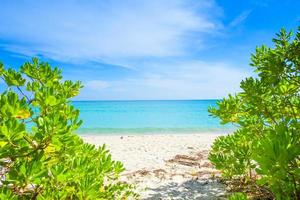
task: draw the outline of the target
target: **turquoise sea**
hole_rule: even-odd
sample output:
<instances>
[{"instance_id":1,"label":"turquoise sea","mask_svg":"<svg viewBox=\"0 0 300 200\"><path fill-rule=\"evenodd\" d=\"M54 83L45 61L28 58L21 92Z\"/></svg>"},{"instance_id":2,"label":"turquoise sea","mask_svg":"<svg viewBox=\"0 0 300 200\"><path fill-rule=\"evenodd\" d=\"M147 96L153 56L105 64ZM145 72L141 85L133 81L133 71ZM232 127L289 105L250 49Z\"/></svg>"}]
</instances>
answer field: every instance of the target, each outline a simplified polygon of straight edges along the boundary
<instances>
[{"instance_id":1,"label":"turquoise sea","mask_svg":"<svg viewBox=\"0 0 300 200\"><path fill-rule=\"evenodd\" d=\"M210 106L216 106L216 100L146 100L144 101L74 101L73 104L76 108L80 109L80 118L84 121L81 127L77 132L80 134L144 134L167 133L190 133L213 132L228 132L232 131L233 127L229 125L220 125L219 120L210 116L207 110Z\"/></svg>"}]
</instances>

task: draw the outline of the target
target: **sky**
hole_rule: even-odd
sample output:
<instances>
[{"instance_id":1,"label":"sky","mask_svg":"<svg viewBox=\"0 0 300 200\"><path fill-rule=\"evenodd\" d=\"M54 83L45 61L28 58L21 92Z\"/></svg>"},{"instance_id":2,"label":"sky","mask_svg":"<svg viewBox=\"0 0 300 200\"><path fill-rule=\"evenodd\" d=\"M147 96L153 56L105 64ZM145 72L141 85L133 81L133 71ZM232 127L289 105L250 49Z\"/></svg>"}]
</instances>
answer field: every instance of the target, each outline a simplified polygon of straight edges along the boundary
<instances>
[{"instance_id":1,"label":"sky","mask_svg":"<svg viewBox=\"0 0 300 200\"><path fill-rule=\"evenodd\" d=\"M216 99L225 97L229 93L235 93L239 91L239 82L246 77L255 76L253 68L249 66L251 53L254 53L256 47L262 44L272 45L271 40L282 27L295 31L300 24L300 0L141 0L67 0L63 1L53 0L34 1L30 0L0 0L0 59L6 67L19 68L25 61L30 61L32 57L36 57L62 69L64 79L81 80L84 86L79 96L74 100L118 100L173 99Z\"/></svg>"}]
</instances>

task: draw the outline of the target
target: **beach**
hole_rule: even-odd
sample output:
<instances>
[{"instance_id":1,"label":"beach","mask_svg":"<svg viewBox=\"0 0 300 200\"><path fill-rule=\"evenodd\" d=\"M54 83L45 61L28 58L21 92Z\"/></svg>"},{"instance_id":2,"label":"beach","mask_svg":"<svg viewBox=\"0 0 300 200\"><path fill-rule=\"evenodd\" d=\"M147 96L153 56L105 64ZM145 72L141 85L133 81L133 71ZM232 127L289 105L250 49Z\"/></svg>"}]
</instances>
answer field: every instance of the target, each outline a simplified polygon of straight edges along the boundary
<instances>
[{"instance_id":1,"label":"beach","mask_svg":"<svg viewBox=\"0 0 300 200\"><path fill-rule=\"evenodd\" d=\"M105 144L110 151L114 160L122 161L126 169L123 173L121 179L127 182L137 184L137 190L140 191L142 199L220 199L225 196L225 186L218 181L219 173L209 162L207 158L210 146L216 138L223 134L217 133L201 133L197 134L163 134L141 135L106 135L86 134L80 136L87 142L97 146Z\"/></svg>"}]
</instances>

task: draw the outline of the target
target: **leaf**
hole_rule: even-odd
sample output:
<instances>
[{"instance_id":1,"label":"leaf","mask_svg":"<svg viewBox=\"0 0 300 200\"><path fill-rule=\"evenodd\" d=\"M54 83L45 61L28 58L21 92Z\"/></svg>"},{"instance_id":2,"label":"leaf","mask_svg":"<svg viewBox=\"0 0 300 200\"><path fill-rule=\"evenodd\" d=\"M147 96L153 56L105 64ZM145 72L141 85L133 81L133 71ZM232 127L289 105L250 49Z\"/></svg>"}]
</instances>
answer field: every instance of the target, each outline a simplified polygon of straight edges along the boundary
<instances>
[{"instance_id":1,"label":"leaf","mask_svg":"<svg viewBox=\"0 0 300 200\"><path fill-rule=\"evenodd\" d=\"M40 199L119 199L136 196L132 186L119 180L119 175L124 169L119 162L114 162L104 145L99 151L94 145L85 144L81 138L73 133L81 124L79 117L79 111L70 104L70 98L78 93L81 86L80 82L62 81L61 70L52 67L47 63L41 62L36 58L29 62L25 63L19 71L12 69L4 70L0 63L0 72L8 86L0 96L0 156L1 166L7 168L4 173L5 179L0 181L0 199ZM30 102L27 101L15 86L22 86L26 83L24 94L30 93L34 99ZM32 120L24 120L30 117ZM26 75L28 79L23 79Z\"/></svg>"},{"instance_id":2,"label":"leaf","mask_svg":"<svg viewBox=\"0 0 300 200\"><path fill-rule=\"evenodd\" d=\"M4 141L0 141L0 146L1 148L5 146L8 142Z\"/></svg>"},{"instance_id":3,"label":"leaf","mask_svg":"<svg viewBox=\"0 0 300 200\"><path fill-rule=\"evenodd\" d=\"M264 185L267 189L271 191L276 199L298 199L300 188L300 178L299 173L295 173L300 167L299 156L300 158L300 137L299 133L300 129L300 103L299 99L300 89L300 69L299 65L300 57L300 25L296 37L292 37L292 32L288 32L283 29L279 32L273 40L274 44L271 48L264 45L257 47L255 52L251 56L251 61L250 65L255 68L256 76L247 78L240 83L241 91L234 95L229 95L217 104L217 107L208 110L215 117L219 117L222 123L232 123L237 126L237 130L233 133L227 136L219 137L213 144L209 156L210 161L214 164L216 168L222 171L222 176L228 178L240 178L249 179L253 170L256 170L260 178L257 183Z\"/></svg>"},{"instance_id":4,"label":"leaf","mask_svg":"<svg viewBox=\"0 0 300 200\"><path fill-rule=\"evenodd\" d=\"M31 115L31 113L27 110L20 110L16 115L15 117L19 119L26 119L30 117Z\"/></svg>"},{"instance_id":5,"label":"leaf","mask_svg":"<svg viewBox=\"0 0 300 200\"><path fill-rule=\"evenodd\" d=\"M0 61L0 74L1 76L4 72L3 62L2 64Z\"/></svg>"},{"instance_id":6,"label":"leaf","mask_svg":"<svg viewBox=\"0 0 300 200\"><path fill-rule=\"evenodd\" d=\"M50 96L46 98L45 103L47 105L53 106L56 105L57 101L56 103L56 99L55 96Z\"/></svg>"}]
</instances>

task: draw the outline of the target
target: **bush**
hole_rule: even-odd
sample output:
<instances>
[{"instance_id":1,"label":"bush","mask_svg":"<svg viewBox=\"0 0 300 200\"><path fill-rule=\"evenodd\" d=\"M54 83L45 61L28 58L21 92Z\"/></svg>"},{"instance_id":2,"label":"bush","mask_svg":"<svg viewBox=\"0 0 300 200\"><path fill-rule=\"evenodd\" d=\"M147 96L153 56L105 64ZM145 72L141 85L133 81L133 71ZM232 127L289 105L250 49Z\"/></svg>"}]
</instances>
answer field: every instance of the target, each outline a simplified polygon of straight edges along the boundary
<instances>
[{"instance_id":1,"label":"bush","mask_svg":"<svg viewBox=\"0 0 300 200\"><path fill-rule=\"evenodd\" d=\"M222 174L224 178L233 178L238 177L245 174L247 175L251 173L251 162L250 158L252 153L250 144L248 140L247 141L248 137L243 130L238 130L235 134L226 136L221 136L215 140L214 144L212 147L209 157L210 161L215 164L215 168L222 169ZM247 177L242 177L245 178Z\"/></svg>"},{"instance_id":2,"label":"bush","mask_svg":"<svg viewBox=\"0 0 300 200\"><path fill-rule=\"evenodd\" d=\"M26 63L20 68L20 72L13 69L5 70L1 63L0 68L0 76L8 86L0 96L0 160L1 172L0 195L1 199L124 199L129 196L136 197L132 186L118 180L120 174L124 169L122 163L111 160L111 156L104 146L97 148L93 145L84 143L81 138L73 133L83 123L78 119L79 111L70 104L70 99L78 94L82 86L80 82L62 81L61 71L57 68L52 68L46 63L33 59L33 61Z\"/></svg>"},{"instance_id":3,"label":"bush","mask_svg":"<svg viewBox=\"0 0 300 200\"><path fill-rule=\"evenodd\" d=\"M214 165L223 172L223 176L231 178L236 177L249 179L258 178L257 183L269 189L277 199L300 199L300 107L300 26L298 32L294 38L291 32L287 32L283 29L277 34L275 39L273 39L274 47L269 48L264 45L256 49L256 53L252 55L252 65L258 74L257 78L248 78L241 82L241 86L242 92L224 99L218 103L218 107L208 109L213 116L219 117L223 123L233 123L238 126L238 130L227 136L222 136L214 142L209 158ZM253 176L251 172L256 170L257 176Z\"/></svg>"},{"instance_id":4,"label":"bush","mask_svg":"<svg viewBox=\"0 0 300 200\"><path fill-rule=\"evenodd\" d=\"M231 200L247 200L247 196L245 194L241 193L236 193L232 194L228 199Z\"/></svg>"}]
</instances>

